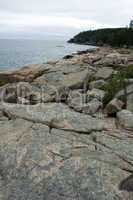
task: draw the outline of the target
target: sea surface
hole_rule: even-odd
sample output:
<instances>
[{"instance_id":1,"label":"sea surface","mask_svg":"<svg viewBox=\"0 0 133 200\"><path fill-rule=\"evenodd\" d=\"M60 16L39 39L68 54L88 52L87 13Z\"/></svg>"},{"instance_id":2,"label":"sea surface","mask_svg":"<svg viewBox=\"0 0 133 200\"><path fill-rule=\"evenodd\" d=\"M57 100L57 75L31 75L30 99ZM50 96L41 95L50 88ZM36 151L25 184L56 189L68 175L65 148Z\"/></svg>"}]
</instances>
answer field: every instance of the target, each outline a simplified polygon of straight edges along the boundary
<instances>
[{"instance_id":1,"label":"sea surface","mask_svg":"<svg viewBox=\"0 0 133 200\"><path fill-rule=\"evenodd\" d=\"M44 63L50 60L58 59L68 54L74 53L80 50L84 50L89 48L93 48L92 46L82 45L73 44L69 44L65 41L61 40L24 40L16 39L18 40L12 39L0 39L0 70L13 69L17 68L17 69L21 67L29 64Z\"/></svg>"}]
</instances>

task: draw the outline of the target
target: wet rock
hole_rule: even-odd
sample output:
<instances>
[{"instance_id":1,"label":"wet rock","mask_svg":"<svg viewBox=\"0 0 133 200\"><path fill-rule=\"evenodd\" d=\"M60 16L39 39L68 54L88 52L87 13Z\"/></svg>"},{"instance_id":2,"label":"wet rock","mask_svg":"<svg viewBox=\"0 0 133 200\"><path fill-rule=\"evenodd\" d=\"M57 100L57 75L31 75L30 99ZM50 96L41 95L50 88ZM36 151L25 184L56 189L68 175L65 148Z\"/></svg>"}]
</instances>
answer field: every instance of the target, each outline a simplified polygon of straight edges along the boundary
<instances>
[{"instance_id":1,"label":"wet rock","mask_svg":"<svg viewBox=\"0 0 133 200\"><path fill-rule=\"evenodd\" d=\"M73 55L67 55L62 58L64 59L70 59L74 57Z\"/></svg>"}]
</instances>

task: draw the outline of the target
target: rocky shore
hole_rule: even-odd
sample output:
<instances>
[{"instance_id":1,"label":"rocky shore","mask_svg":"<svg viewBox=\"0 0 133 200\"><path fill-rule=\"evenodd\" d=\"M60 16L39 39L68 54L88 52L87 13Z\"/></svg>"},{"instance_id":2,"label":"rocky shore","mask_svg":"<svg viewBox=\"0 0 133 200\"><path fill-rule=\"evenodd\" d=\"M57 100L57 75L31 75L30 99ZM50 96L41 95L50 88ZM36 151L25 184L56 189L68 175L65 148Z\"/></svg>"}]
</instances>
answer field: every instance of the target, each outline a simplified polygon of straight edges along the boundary
<instances>
[{"instance_id":1,"label":"rocky shore","mask_svg":"<svg viewBox=\"0 0 133 200\"><path fill-rule=\"evenodd\" d=\"M115 49L107 47L102 47L71 55L69 55L60 60L55 61L51 61L45 64L26 66L17 71L0 72L0 166L0 200L7 200L66 200L133 200L133 50L127 49Z\"/></svg>"}]
</instances>

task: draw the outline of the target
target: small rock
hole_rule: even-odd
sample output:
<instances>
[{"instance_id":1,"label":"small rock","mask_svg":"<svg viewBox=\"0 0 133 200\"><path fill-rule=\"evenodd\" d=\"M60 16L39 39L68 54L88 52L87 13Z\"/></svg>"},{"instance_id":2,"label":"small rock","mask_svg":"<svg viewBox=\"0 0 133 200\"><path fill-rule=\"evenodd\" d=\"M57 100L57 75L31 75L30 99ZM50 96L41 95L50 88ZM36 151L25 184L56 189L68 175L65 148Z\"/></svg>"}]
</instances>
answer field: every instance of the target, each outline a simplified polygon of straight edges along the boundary
<instances>
[{"instance_id":1,"label":"small rock","mask_svg":"<svg viewBox=\"0 0 133 200\"><path fill-rule=\"evenodd\" d=\"M62 58L64 59L70 59L74 57L73 55L67 55Z\"/></svg>"},{"instance_id":2,"label":"small rock","mask_svg":"<svg viewBox=\"0 0 133 200\"><path fill-rule=\"evenodd\" d=\"M76 111L82 113L92 115L99 111L100 108L102 108L102 103L96 99L94 100L90 101L92 102L81 104L76 104L76 103L75 101L75 105L71 106L71 108L72 108Z\"/></svg>"},{"instance_id":3,"label":"small rock","mask_svg":"<svg viewBox=\"0 0 133 200\"><path fill-rule=\"evenodd\" d=\"M92 89L94 88L99 89L107 83L102 79L100 80L93 81L89 83L89 88Z\"/></svg>"},{"instance_id":4,"label":"small rock","mask_svg":"<svg viewBox=\"0 0 133 200\"><path fill-rule=\"evenodd\" d=\"M102 67L102 69L101 67L95 75L96 79L105 79L103 80L110 78L114 71L113 68L109 67Z\"/></svg>"},{"instance_id":5,"label":"small rock","mask_svg":"<svg viewBox=\"0 0 133 200\"><path fill-rule=\"evenodd\" d=\"M83 107L85 103L86 105L86 94L82 94L80 90L75 90L70 92L68 97L67 102L70 108L72 108L77 111L81 112L82 111L82 107Z\"/></svg>"},{"instance_id":6,"label":"small rock","mask_svg":"<svg viewBox=\"0 0 133 200\"><path fill-rule=\"evenodd\" d=\"M133 84L129 84L126 89L126 99L127 110L131 111L132 113L133 111ZM115 97L121 99L125 99L125 91L123 90L122 90L118 92Z\"/></svg>"},{"instance_id":7,"label":"small rock","mask_svg":"<svg viewBox=\"0 0 133 200\"><path fill-rule=\"evenodd\" d=\"M108 103L105 109L105 110L108 115L113 115L117 113L118 112L123 108L124 104L122 101L115 98L116 99L114 99Z\"/></svg>"},{"instance_id":8,"label":"small rock","mask_svg":"<svg viewBox=\"0 0 133 200\"><path fill-rule=\"evenodd\" d=\"M90 99L95 99L95 98L99 100L100 101L102 101L105 95L105 91L98 89L93 88L95 89L92 90L87 92L87 97L88 101Z\"/></svg>"},{"instance_id":9,"label":"small rock","mask_svg":"<svg viewBox=\"0 0 133 200\"><path fill-rule=\"evenodd\" d=\"M102 107L102 103L96 99L93 99L92 101L86 104L84 104L84 106L82 108L82 113L86 114L93 115L99 111Z\"/></svg>"},{"instance_id":10,"label":"small rock","mask_svg":"<svg viewBox=\"0 0 133 200\"><path fill-rule=\"evenodd\" d=\"M121 124L124 128L133 130L133 113L127 110L121 110L121 111L117 113L117 117L120 124L120 126Z\"/></svg>"},{"instance_id":11,"label":"small rock","mask_svg":"<svg viewBox=\"0 0 133 200\"><path fill-rule=\"evenodd\" d=\"M19 104L30 105L30 101L27 99L20 97L18 97L17 102Z\"/></svg>"}]
</instances>

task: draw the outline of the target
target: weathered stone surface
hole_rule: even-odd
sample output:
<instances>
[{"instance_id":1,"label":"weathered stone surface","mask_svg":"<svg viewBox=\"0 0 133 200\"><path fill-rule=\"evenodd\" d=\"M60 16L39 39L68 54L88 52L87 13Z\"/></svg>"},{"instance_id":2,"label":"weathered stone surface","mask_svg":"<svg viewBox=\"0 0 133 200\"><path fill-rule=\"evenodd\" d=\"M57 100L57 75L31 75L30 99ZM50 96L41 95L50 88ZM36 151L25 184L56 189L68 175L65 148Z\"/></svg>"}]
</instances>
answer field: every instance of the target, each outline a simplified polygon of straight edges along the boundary
<instances>
[{"instance_id":1,"label":"weathered stone surface","mask_svg":"<svg viewBox=\"0 0 133 200\"><path fill-rule=\"evenodd\" d=\"M87 103L87 96L84 92L83 94L80 90L73 90L72 92L71 90L68 96L67 102L68 106L72 108L76 108L77 106L77 108L82 106Z\"/></svg>"},{"instance_id":2,"label":"weathered stone surface","mask_svg":"<svg viewBox=\"0 0 133 200\"><path fill-rule=\"evenodd\" d=\"M123 110L119 112L118 111L117 116L118 120L121 125L125 128L131 130L129 129L133 130L133 113L127 110Z\"/></svg>"},{"instance_id":3,"label":"weathered stone surface","mask_svg":"<svg viewBox=\"0 0 133 200\"><path fill-rule=\"evenodd\" d=\"M82 112L86 114L92 115L96 113L100 110L102 109L102 104L99 100L95 99L93 99L93 100L86 104L85 103L83 107L82 105Z\"/></svg>"},{"instance_id":4,"label":"weathered stone surface","mask_svg":"<svg viewBox=\"0 0 133 200\"><path fill-rule=\"evenodd\" d=\"M11 83L21 81L25 81L30 82L34 80L36 78L44 73L48 72L52 67L53 69L53 66L52 65L44 64L35 64L37 65L32 65L26 66L18 70L2 72L0 72L0 75L1 85L3 85L7 83Z\"/></svg>"},{"instance_id":5,"label":"weathered stone surface","mask_svg":"<svg viewBox=\"0 0 133 200\"><path fill-rule=\"evenodd\" d=\"M51 103L47 104L40 104L33 106L29 105L3 104L0 105L0 110L6 110L7 113L12 113L10 114L14 117L25 119L28 121L36 122L44 124L50 126L48 127L52 126L51 123L54 123L53 127L54 126L61 129L68 130L72 130L76 132L82 132L88 134L93 130L98 131L103 130L106 128L103 120L95 119L90 116L78 113L71 110L66 106L60 103Z\"/></svg>"},{"instance_id":6,"label":"weathered stone surface","mask_svg":"<svg viewBox=\"0 0 133 200\"><path fill-rule=\"evenodd\" d=\"M76 111L79 112L86 114L92 115L99 111L102 107L102 106L101 102L95 99L91 101L88 103L80 103L79 105L79 99L77 98L75 98L73 102L72 102L70 106L70 104L68 105Z\"/></svg>"},{"instance_id":7,"label":"weathered stone surface","mask_svg":"<svg viewBox=\"0 0 133 200\"><path fill-rule=\"evenodd\" d=\"M99 89L95 89L95 88L91 90L88 90L87 95L88 100L91 99L95 99L93 98L100 100L98 101L103 101L103 99L105 95L105 91Z\"/></svg>"},{"instance_id":8,"label":"weathered stone surface","mask_svg":"<svg viewBox=\"0 0 133 200\"><path fill-rule=\"evenodd\" d=\"M103 67L99 69L95 75L96 79L107 79L112 75L114 71L113 68L109 67Z\"/></svg>"},{"instance_id":9,"label":"weathered stone surface","mask_svg":"<svg viewBox=\"0 0 133 200\"><path fill-rule=\"evenodd\" d=\"M17 103L18 98L20 97L25 98L32 90L33 89L29 83L24 82L20 82L18 83L8 84L1 87L0 88L0 100L6 102L13 103Z\"/></svg>"},{"instance_id":10,"label":"weathered stone surface","mask_svg":"<svg viewBox=\"0 0 133 200\"><path fill-rule=\"evenodd\" d=\"M98 89L106 83L114 71L112 69L125 65L125 61L129 64L132 60L132 50L123 53L117 50L111 48L103 47L91 52L80 52L69 59L63 59L45 64L29 66L13 72L0 73L0 78L4 78L4 84L8 82L8 78L10 78L9 82L25 81L6 85L0 88L0 97L2 101L4 89L4 102L11 102L5 103L0 102L0 200L78 200L133 200L133 143L132 139L133 125L133 113L127 110L123 110L117 113L117 119L112 117L107 117L103 111L102 106L102 102L104 95L104 91ZM127 88L127 108L132 110L132 79ZM116 98L122 100L123 90L118 93ZM115 113L122 107L115 102ZM34 104L32 105L20 105L22 104ZM0 84L3 83L3 79L1 79ZM95 73L99 76L95 78ZM90 83L88 83L93 80L97 80ZM114 111L111 106L111 112ZM113 68L107 67L112 66Z\"/></svg>"},{"instance_id":11,"label":"weathered stone surface","mask_svg":"<svg viewBox=\"0 0 133 200\"><path fill-rule=\"evenodd\" d=\"M109 66L114 66L114 67L128 64L128 60L127 58L128 56L120 54L121 53L116 52L112 52L108 54L95 64L98 64L96 65Z\"/></svg>"},{"instance_id":12,"label":"weathered stone surface","mask_svg":"<svg viewBox=\"0 0 133 200\"><path fill-rule=\"evenodd\" d=\"M128 102L126 102L127 106L127 109L132 112L133 112L133 84L132 83L130 84L126 87L126 101ZM119 91L116 95L116 98L124 99L123 98L125 99L125 91L123 90Z\"/></svg>"},{"instance_id":13,"label":"weathered stone surface","mask_svg":"<svg viewBox=\"0 0 133 200\"><path fill-rule=\"evenodd\" d=\"M105 85L107 83L102 79L101 80L91 81L89 84L89 88L91 89L95 89L93 88L99 89Z\"/></svg>"},{"instance_id":14,"label":"weathered stone surface","mask_svg":"<svg viewBox=\"0 0 133 200\"><path fill-rule=\"evenodd\" d=\"M0 112L0 121L7 121L9 119L5 116L4 115L4 114L1 110Z\"/></svg>"},{"instance_id":15,"label":"weathered stone surface","mask_svg":"<svg viewBox=\"0 0 133 200\"><path fill-rule=\"evenodd\" d=\"M84 83L87 82L87 78L89 74L88 68L83 66L77 65L61 65L63 66L58 65L56 71L53 71L48 73L41 76L35 80L34 79L34 83L42 85L46 85L44 84L47 83L52 86L58 89L60 86L64 86L73 89L80 89L78 88L83 87Z\"/></svg>"},{"instance_id":16,"label":"weathered stone surface","mask_svg":"<svg viewBox=\"0 0 133 200\"><path fill-rule=\"evenodd\" d=\"M92 115L99 111L102 107L101 98L103 94L102 91L96 91L92 92L88 91L91 93L84 94L86 93L81 93L81 92L77 90L76 92L75 90L71 92L70 91L69 96L67 100L68 106L78 112L80 112L86 114Z\"/></svg>"},{"instance_id":17,"label":"weathered stone surface","mask_svg":"<svg viewBox=\"0 0 133 200\"><path fill-rule=\"evenodd\" d=\"M115 98L116 99L111 100L107 105L105 109L105 110L108 115L112 115L115 114L121 110L122 110L122 109L124 105L124 103L122 101Z\"/></svg>"},{"instance_id":18,"label":"weathered stone surface","mask_svg":"<svg viewBox=\"0 0 133 200\"><path fill-rule=\"evenodd\" d=\"M67 88L60 87L60 90L58 90L53 86L48 85L50 84L41 85L43 86L33 83L23 82L19 82L17 83L7 84L1 87L0 88L0 101L2 101L10 103L29 104L35 104L43 102L45 103L49 102L58 101L59 97L62 101L63 95L64 95L69 92L68 91Z\"/></svg>"},{"instance_id":19,"label":"weathered stone surface","mask_svg":"<svg viewBox=\"0 0 133 200\"><path fill-rule=\"evenodd\" d=\"M5 85L1 87L0 88L0 100L5 102L12 103L19 103L24 102L22 103L26 104L24 103L29 104L31 103L32 105L32 95L35 95L40 97L41 99L41 88L38 87L34 85L32 85L27 82L17 82L19 83L14 83ZM37 102L40 102L40 98L39 101Z\"/></svg>"},{"instance_id":20,"label":"weathered stone surface","mask_svg":"<svg viewBox=\"0 0 133 200\"><path fill-rule=\"evenodd\" d=\"M132 193L123 192L119 191L119 184L129 176L128 170L133 170L132 165L128 162L132 162L133 150L133 144L131 139L127 138L125 133L112 133L112 136L105 132L95 132L91 135L82 135L67 131L53 129L50 135L47 126L40 124L34 124L22 119L16 119L11 121L7 121L6 123L0 122L1 131L0 132L0 153L1 161L0 165L1 173L0 186L1 184L0 193L1 200L7 199L14 200L26 199L31 200L41 200L45 199L50 200L54 199L69 200L77 199L86 200L91 199L100 200L113 199L126 200L124 199L132 200Z\"/></svg>"}]
</instances>

